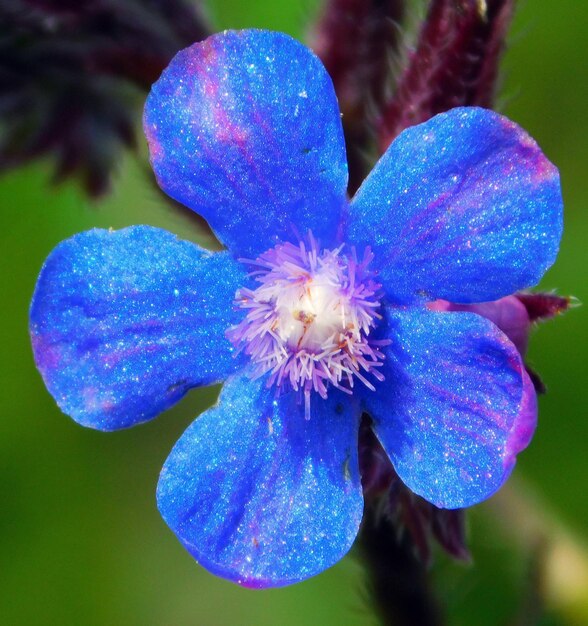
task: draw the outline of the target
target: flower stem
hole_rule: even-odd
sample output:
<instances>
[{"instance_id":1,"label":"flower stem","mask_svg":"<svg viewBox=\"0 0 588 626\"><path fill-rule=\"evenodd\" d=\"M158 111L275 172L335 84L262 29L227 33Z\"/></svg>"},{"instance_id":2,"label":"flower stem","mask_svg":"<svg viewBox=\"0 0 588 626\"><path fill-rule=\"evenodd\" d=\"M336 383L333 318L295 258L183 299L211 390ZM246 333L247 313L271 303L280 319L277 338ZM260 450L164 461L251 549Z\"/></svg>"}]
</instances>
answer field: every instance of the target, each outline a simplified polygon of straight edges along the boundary
<instances>
[{"instance_id":1,"label":"flower stem","mask_svg":"<svg viewBox=\"0 0 588 626\"><path fill-rule=\"evenodd\" d=\"M415 556L413 545L406 535L399 535L398 530L388 516L380 513L373 503L366 507L363 524L358 541L359 555L365 568L370 602L379 616L382 626L440 626L444 623L439 604L430 587L425 565Z\"/></svg>"}]
</instances>

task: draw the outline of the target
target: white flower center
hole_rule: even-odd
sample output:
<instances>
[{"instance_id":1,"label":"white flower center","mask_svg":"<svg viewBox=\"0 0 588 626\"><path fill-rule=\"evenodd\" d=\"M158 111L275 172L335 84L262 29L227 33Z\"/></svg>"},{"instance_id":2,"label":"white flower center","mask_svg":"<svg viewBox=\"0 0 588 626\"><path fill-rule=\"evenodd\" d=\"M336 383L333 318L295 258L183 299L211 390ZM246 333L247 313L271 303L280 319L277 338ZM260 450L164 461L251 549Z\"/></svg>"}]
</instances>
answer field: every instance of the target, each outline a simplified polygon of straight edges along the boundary
<instances>
[{"instance_id":1,"label":"white flower center","mask_svg":"<svg viewBox=\"0 0 588 626\"><path fill-rule=\"evenodd\" d=\"M310 245L281 244L263 254L251 264L255 269L251 274L260 285L255 289L242 289L237 292L235 303L247 311L246 317L239 325L228 330L227 335L234 344L251 356L255 375L260 376L270 371L267 384L303 392L308 416L311 390L326 398L329 384L351 393L355 376L369 388L374 388L364 375L369 372L375 379L383 379L377 368L382 365L383 355L377 348L384 342L368 341L368 336L379 318L376 294L379 287L372 279L367 267L373 255L367 250L362 262L358 263L354 254L349 258L341 255L341 249L318 251L315 241L310 237Z\"/></svg>"}]
</instances>

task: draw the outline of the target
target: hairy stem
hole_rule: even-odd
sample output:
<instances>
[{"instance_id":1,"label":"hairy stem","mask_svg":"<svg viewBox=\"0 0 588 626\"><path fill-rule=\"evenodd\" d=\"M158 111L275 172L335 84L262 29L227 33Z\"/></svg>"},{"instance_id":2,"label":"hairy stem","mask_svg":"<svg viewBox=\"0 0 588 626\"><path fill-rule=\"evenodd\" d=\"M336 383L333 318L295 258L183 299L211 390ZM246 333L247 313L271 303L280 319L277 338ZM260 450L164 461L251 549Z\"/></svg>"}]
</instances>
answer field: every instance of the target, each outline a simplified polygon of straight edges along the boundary
<instances>
[{"instance_id":1,"label":"hairy stem","mask_svg":"<svg viewBox=\"0 0 588 626\"><path fill-rule=\"evenodd\" d=\"M406 535L399 536L398 530L387 515L381 514L373 503L366 507L362 529L358 541L359 554L366 572L368 593L383 626L440 626L444 623L439 605L431 590L425 566L414 554L413 544Z\"/></svg>"}]
</instances>

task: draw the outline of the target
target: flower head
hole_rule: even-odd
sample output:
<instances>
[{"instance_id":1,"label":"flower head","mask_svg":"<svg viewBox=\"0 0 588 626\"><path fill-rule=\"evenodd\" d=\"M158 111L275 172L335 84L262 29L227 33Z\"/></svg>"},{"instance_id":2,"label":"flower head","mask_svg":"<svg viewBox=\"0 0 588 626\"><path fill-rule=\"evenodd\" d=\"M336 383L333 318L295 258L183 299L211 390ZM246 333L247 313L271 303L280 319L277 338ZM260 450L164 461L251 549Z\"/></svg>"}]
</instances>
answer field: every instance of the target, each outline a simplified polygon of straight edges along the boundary
<instances>
[{"instance_id":1,"label":"flower head","mask_svg":"<svg viewBox=\"0 0 588 626\"><path fill-rule=\"evenodd\" d=\"M438 507L451 509L476 504L500 488L533 433L536 417L535 395L518 351L498 327L477 314L427 306L437 300L466 304L495 300L536 283L555 258L561 233L561 199L557 172L526 133L503 117L481 108L458 108L407 130L395 140L350 202L346 196L347 172L341 122L331 82L317 57L286 35L261 31L228 31L180 52L153 87L144 112L153 168L164 191L204 216L228 250L212 254L161 230L140 225L117 232L93 230L58 245L43 267L31 308L31 330L38 368L62 409L84 425L108 431L143 422L170 406L192 387L227 380L217 405L200 415L179 440L162 469L157 499L164 519L199 562L213 572L248 586L279 586L302 580L332 565L350 549L362 519L363 498L358 463L358 431L361 412L369 413L377 436L403 483Z\"/></svg>"}]
</instances>

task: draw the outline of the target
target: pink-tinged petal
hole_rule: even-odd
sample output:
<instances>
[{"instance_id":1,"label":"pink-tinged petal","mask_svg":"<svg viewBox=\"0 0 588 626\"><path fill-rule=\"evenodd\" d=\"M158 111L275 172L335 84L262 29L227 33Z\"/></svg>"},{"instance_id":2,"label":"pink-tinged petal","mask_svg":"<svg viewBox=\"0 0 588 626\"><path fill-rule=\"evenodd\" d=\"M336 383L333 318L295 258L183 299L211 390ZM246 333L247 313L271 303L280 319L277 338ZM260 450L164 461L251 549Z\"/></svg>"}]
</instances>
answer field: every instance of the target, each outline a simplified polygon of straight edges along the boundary
<instances>
[{"instance_id":1,"label":"pink-tinged petal","mask_svg":"<svg viewBox=\"0 0 588 626\"><path fill-rule=\"evenodd\" d=\"M235 292L246 279L244 269L226 252L212 253L162 230L145 226L136 226L118 231L94 230L79 234L61 243L49 256L39 276L30 311L30 329L36 363L48 389L62 410L82 425L106 431L132 426L152 418L176 402L192 387L219 382L242 366L223 332L239 318L232 305Z\"/></svg>"},{"instance_id":2,"label":"pink-tinged petal","mask_svg":"<svg viewBox=\"0 0 588 626\"><path fill-rule=\"evenodd\" d=\"M461 303L483 302L495 300L536 284L556 257L562 230L562 202L557 169L545 157L536 143L517 125L494 112L474 107L453 109L417 126L405 130L391 145L357 193L350 206L349 238L359 249L371 245L380 280L390 300L399 303L440 299Z\"/></svg>"},{"instance_id":3,"label":"pink-tinged petal","mask_svg":"<svg viewBox=\"0 0 588 626\"><path fill-rule=\"evenodd\" d=\"M310 50L285 34L263 31L224 31L178 53L153 87L146 104L144 122L154 171L163 190L204 217L224 244L237 256L254 258L280 241L287 241L310 231L327 246L335 237L342 209L346 204L347 165L340 116L332 83L320 61Z\"/></svg>"},{"instance_id":4,"label":"pink-tinged petal","mask_svg":"<svg viewBox=\"0 0 588 626\"><path fill-rule=\"evenodd\" d=\"M386 357L382 371L386 380L377 386L376 392L363 394L364 406L374 421L374 429L400 477L411 490L441 508L458 508L473 505L492 495L510 475L517 453L526 446L533 432L535 421L534 393L524 369L521 357L515 347L495 325L478 315L467 313L438 313L412 307L408 309L387 308L381 334L391 342L382 348Z\"/></svg>"},{"instance_id":5,"label":"pink-tinged petal","mask_svg":"<svg viewBox=\"0 0 588 626\"><path fill-rule=\"evenodd\" d=\"M438 300L427 304L429 310L438 311L471 312L482 316L494 323L513 343L521 354L525 355L527 349L529 332L531 327L531 323L526 308L517 296L507 296L496 301L465 305L452 303L445 300Z\"/></svg>"},{"instance_id":6,"label":"pink-tinged petal","mask_svg":"<svg viewBox=\"0 0 588 626\"><path fill-rule=\"evenodd\" d=\"M537 394L532 380L527 372L523 370L523 393L520 410L510 432L505 448L505 469L512 468L516 461L516 456L529 445L535 431L537 423Z\"/></svg>"},{"instance_id":7,"label":"pink-tinged petal","mask_svg":"<svg viewBox=\"0 0 588 626\"><path fill-rule=\"evenodd\" d=\"M217 405L198 418L180 438L163 467L157 493L159 509L166 522L197 561L213 573L248 587L273 587L291 584L317 574L340 560L350 548L357 534L363 511L363 500L358 467L358 432L359 406L333 389L328 400L313 399L310 419L305 419L304 404L295 392L279 396L260 379L253 381L244 373L229 379L224 387Z\"/></svg>"}]
</instances>

